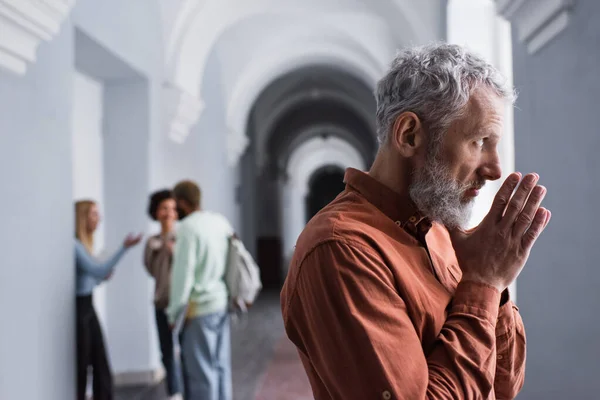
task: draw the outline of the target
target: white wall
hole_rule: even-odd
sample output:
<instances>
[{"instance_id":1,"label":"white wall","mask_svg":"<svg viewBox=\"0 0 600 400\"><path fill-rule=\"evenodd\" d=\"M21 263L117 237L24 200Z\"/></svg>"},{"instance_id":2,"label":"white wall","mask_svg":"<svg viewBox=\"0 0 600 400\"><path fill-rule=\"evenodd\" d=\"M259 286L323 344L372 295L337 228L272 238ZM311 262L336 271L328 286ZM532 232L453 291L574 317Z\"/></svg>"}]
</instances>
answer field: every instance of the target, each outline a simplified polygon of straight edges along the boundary
<instances>
[{"instance_id":1,"label":"white wall","mask_svg":"<svg viewBox=\"0 0 600 400\"><path fill-rule=\"evenodd\" d=\"M95 111L103 110L103 150L92 157L102 157L103 163L104 219L102 226L106 233L106 253L114 252L128 232L146 232L148 219L145 213L152 175L149 143L161 134L163 63L163 45L162 28L158 1L134 0L129 1L107 0L100 4L93 0L78 0L72 12L72 19L77 28L98 45L85 57L91 57L94 62L85 64L104 85L103 105ZM160 368L160 361L152 301L153 283L143 268L141 255L143 243L128 252L120 262L110 281L105 284L105 336L116 382L138 382L151 379Z\"/></svg>"},{"instance_id":2,"label":"white wall","mask_svg":"<svg viewBox=\"0 0 600 400\"><path fill-rule=\"evenodd\" d=\"M98 39L101 44L108 49L134 69L142 74L158 78L162 71L163 63L162 28L160 8L157 0L103 0L99 2L95 0L77 0L71 14L71 18L76 26L82 29L92 37Z\"/></svg>"},{"instance_id":3,"label":"white wall","mask_svg":"<svg viewBox=\"0 0 600 400\"><path fill-rule=\"evenodd\" d=\"M104 174L102 121L103 115L103 87L102 83L82 73L75 71L74 76L72 125L73 191L74 201L85 199L90 199L96 201L102 218L104 217ZM94 304L101 324L105 331L107 322L106 309L106 293L105 284L101 284L94 291ZM95 255L102 259L105 255L104 248L105 235L104 226L102 219L94 236L94 247Z\"/></svg>"},{"instance_id":4,"label":"white wall","mask_svg":"<svg viewBox=\"0 0 600 400\"><path fill-rule=\"evenodd\" d=\"M113 250L122 245L123 239L128 233L144 232L147 225L146 208L149 189L149 156L147 144L150 129L148 81L137 78L130 80L114 82L105 84L104 107L104 153L106 236L106 247ZM152 301L152 284L142 264L143 244L128 250L118 265L107 287L108 347L114 370L118 374L139 374L158 368L158 351L154 335L155 323Z\"/></svg>"},{"instance_id":5,"label":"white wall","mask_svg":"<svg viewBox=\"0 0 600 400\"><path fill-rule=\"evenodd\" d=\"M227 131L222 103L223 96L220 81L220 66L214 55L209 60L206 70L206 82L203 87L203 97L212 100L207 103L199 122L192 129L191 133L183 144L175 143L166 137L166 133L153 139L151 143L152 165L152 179L151 186L153 190L165 187L171 187L181 179L194 179L201 186L204 208L221 213L228 218L236 230L240 229L240 215L239 206L236 201L236 187L239 181L238 174L238 167L230 167L227 163Z\"/></svg>"},{"instance_id":6,"label":"white wall","mask_svg":"<svg viewBox=\"0 0 600 400\"><path fill-rule=\"evenodd\" d=\"M71 164L71 129L73 50L73 35L68 22L53 41L41 44L37 53L37 62L29 67L25 76L15 76L0 70L0 180L3 184L0 199L0 217L3 227L0 231L2 258L0 270L0 313L3 319L0 331L0 400L25 399L66 400L75 398L75 347L74 250L73 246L74 222Z\"/></svg>"},{"instance_id":7,"label":"white wall","mask_svg":"<svg viewBox=\"0 0 600 400\"><path fill-rule=\"evenodd\" d=\"M515 161L519 170L539 172L541 183L549 189L543 205L552 211L552 220L535 245L527 264L519 278L519 305L527 333L527 369L524 388L519 400L574 399L598 399L600 361L598 339L600 335L600 321L598 317L600 270L598 263L600 252L598 228L600 221L598 206L600 195L599 175L600 169L598 122L598 94L600 90L600 53L598 45L600 41L600 1L574 1L569 24L565 30L534 54L529 54L526 45L514 38L514 81L520 94L515 116Z\"/></svg>"},{"instance_id":8,"label":"white wall","mask_svg":"<svg viewBox=\"0 0 600 400\"><path fill-rule=\"evenodd\" d=\"M52 40L41 44L26 75L18 77L0 70L0 171L5 195L0 197L0 216L7 228L0 233L4 257L0 271L0 310L8 322L0 331L0 399L34 399L67 400L75 397L74 266L73 244L74 228L73 198L92 197L98 200L105 217L97 239L100 248L104 229L106 250L114 250L128 231L145 231L149 221L146 215L147 197L153 186L171 185L178 179L190 176L198 180L203 187L207 207L223 212L236 224L237 210L234 194L238 170L225 167L225 126L221 108L210 109L200 125L195 139L183 145L162 146L162 30L157 2L108 0L100 7L95 0L78 0L70 19L63 24L60 33ZM97 303L100 317L103 321L111 359L115 373L151 372L160 366L152 301L153 286L141 263L142 245L125 255L106 289L105 307ZM105 68L100 59L97 65L105 91L102 96L99 83L75 74L74 31L75 26L130 69L137 78L123 81L113 79L118 71ZM219 96L219 84L208 86L207 96ZM218 65L211 70L218 75ZM100 123L103 114L107 119Z\"/></svg>"}]
</instances>

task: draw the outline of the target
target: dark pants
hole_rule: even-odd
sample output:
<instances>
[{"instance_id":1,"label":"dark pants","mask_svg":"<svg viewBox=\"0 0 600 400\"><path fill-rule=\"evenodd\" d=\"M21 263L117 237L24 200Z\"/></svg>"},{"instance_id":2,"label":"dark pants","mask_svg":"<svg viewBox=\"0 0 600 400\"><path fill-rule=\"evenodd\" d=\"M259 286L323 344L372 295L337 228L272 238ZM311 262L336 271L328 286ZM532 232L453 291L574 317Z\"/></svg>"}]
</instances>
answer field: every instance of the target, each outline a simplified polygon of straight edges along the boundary
<instances>
[{"instance_id":1,"label":"dark pants","mask_svg":"<svg viewBox=\"0 0 600 400\"><path fill-rule=\"evenodd\" d=\"M156 308L155 313L158 333L162 357L162 361L166 374L167 391L170 396L178 393L182 393L181 386L181 379L179 366L174 353L173 335L170 329L167 316L164 310Z\"/></svg>"},{"instance_id":2,"label":"dark pants","mask_svg":"<svg viewBox=\"0 0 600 400\"><path fill-rule=\"evenodd\" d=\"M94 400L113 400L113 382L112 375L108 359L106 353L104 341L101 329L92 301L92 295L88 296L78 296L76 300L77 370L77 400L84 400L86 388L88 371L88 367L92 365L93 377L93 396Z\"/></svg>"}]
</instances>

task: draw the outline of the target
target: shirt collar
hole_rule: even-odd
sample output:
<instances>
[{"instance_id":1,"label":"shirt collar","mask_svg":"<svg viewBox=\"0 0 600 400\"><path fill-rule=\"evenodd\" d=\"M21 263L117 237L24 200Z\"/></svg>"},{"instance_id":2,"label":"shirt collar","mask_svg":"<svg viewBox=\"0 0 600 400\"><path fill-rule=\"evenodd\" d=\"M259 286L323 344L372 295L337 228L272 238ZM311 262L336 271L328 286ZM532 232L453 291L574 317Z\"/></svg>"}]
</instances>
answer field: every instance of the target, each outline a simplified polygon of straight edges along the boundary
<instances>
[{"instance_id":1,"label":"shirt collar","mask_svg":"<svg viewBox=\"0 0 600 400\"><path fill-rule=\"evenodd\" d=\"M367 173L358 170L353 168L347 168L344 179L347 189L353 190L359 193L370 203L376 207L397 224L415 237L424 237L432 225L430 219L422 215L411 200L405 196L402 196L388 187L378 181Z\"/></svg>"}]
</instances>

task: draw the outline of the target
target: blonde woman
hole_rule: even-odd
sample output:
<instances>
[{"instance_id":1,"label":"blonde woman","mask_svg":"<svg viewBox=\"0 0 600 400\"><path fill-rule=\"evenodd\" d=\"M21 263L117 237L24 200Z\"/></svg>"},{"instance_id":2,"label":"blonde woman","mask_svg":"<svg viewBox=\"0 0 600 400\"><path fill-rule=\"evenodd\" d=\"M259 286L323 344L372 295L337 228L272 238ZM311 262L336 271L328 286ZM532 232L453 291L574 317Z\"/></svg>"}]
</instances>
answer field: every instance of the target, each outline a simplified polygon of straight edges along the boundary
<instances>
[{"instance_id":1,"label":"blonde woman","mask_svg":"<svg viewBox=\"0 0 600 400\"><path fill-rule=\"evenodd\" d=\"M93 289L101 282L109 277L115 266L127 249L139 243L141 239L141 235L136 236L128 235L120 249L106 261L100 262L93 257L93 236L100 220L99 212L96 203L90 200L83 200L75 203L75 236L76 294L77 370L77 400L84 400L87 381L88 366L92 366L93 374L93 398L99 400L113 400L113 388L112 375L106 352L101 328L93 306L92 295Z\"/></svg>"}]
</instances>

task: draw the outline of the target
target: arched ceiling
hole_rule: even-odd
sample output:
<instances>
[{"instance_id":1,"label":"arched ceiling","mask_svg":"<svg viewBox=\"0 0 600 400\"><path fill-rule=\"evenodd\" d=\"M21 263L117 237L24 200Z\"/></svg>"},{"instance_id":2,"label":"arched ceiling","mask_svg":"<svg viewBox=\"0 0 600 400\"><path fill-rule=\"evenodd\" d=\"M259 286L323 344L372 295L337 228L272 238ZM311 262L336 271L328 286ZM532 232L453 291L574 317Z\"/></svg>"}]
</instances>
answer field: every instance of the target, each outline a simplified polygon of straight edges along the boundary
<instances>
[{"instance_id":1,"label":"arched ceiling","mask_svg":"<svg viewBox=\"0 0 600 400\"><path fill-rule=\"evenodd\" d=\"M253 110L254 131L253 136L257 150L257 165L261 168L269 158L281 168L285 163L291 149L311 136L325 132L343 137L354 144L365 156L366 161L370 163L370 156L376 151L376 142L374 121L375 105L373 94L369 86L351 74L329 67L314 66L296 70L272 82L257 98Z\"/></svg>"},{"instance_id":2,"label":"arched ceiling","mask_svg":"<svg viewBox=\"0 0 600 400\"><path fill-rule=\"evenodd\" d=\"M289 36L299 20L303 21L299 27L309 30L307 24L323 33L330 29L345 31L349 39L353 37L366 48L379 48L382 40L387 36L391 38L391 42L396 45L435 39L439 29L432 29L428 22L440 12L440 0L421 0L417 6L411 0L371 0L367 1L353 0L219 0L179 0L178 11L174 17L172 11L168 15L172 26L172 30L168 40L167 53L169 68L177 79L191 83L189 87L200 86L207 58L214 45L227 30L240 24L246 20L251 20L252 30L263 40L252 42L253 46L263 44L267 38L261 31L267 31L274 39ZM389 28L389 35L382 36L379 29L371 30L376 26ZM265 24L261 16L268 18L269 23ZM364 20L370 18L372 23L364 24ZM277 29L282 24L287 28L283 30Z\"/></svg>"},{"instance_id":3,"label":"arched ceiling","mask_svg":"<svg viewBox=\"0 0 600 400\"><path fill-rule=\"evenodd\" d=\"M221 75L228 131L232 143L246 143L245 130L248 116L257 97L273 80L303 66L330 65L356 76L372 89L376 81L384 72L396 49L407 44L421 43L442 38L444 0L368 0L173 0L170 6L176 8L178 12L165 12L165 29L170 30L167 41L167 72L170 85L188 94L202 104L201 94L208 57L213 51L217 52L222 68ZM230 161L235 162L243 148L238 145L234 150ZM169 0L162 0L163 8Z\"/></svg>"},{"instance_id":4,"label":"arched ceiling","mask_svg":"<svg viewBox=\"0 0 600 400\"><path fill-rule=\"evenodd\" d=\"M376 142L368 124L342 103L330 103L314 101L294 107L278 121L268 139L266 149L271 165L277 171L284 167L289 161L290 153L307 141L316 136L323 137L334 137L351 144L360 154L365 163L369 163L376 150Z\"/></svg>"},{"instance_id":5,"label":"arched ceiling","mask_svg":"<svg viewBox=\"0 0 600 400\"><path fill-rule=\"evenodd\" d=\"M291 153L305 142L315 137L335 137L349 143L360 153L365 165L370 165L377 149L377 143L374 124L375 108L375 100L370 86L354 75L329 66L313 66L296 70L272 82L260 94L254 103L248 131L253 141L257 168L263 173L268 171L274 177L284 173Z\"/></svg>"}]
</instances>

